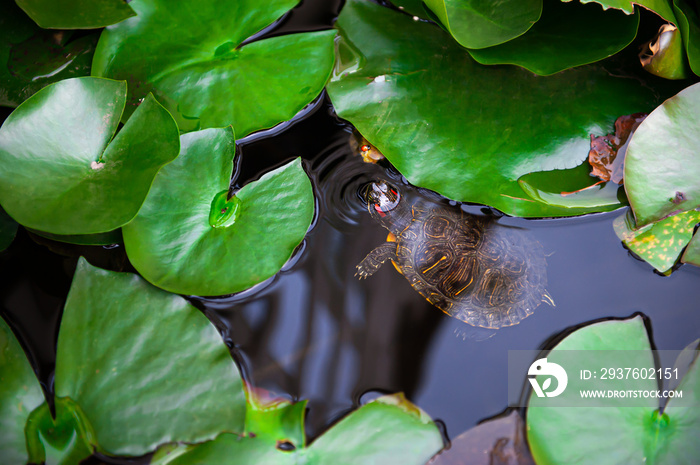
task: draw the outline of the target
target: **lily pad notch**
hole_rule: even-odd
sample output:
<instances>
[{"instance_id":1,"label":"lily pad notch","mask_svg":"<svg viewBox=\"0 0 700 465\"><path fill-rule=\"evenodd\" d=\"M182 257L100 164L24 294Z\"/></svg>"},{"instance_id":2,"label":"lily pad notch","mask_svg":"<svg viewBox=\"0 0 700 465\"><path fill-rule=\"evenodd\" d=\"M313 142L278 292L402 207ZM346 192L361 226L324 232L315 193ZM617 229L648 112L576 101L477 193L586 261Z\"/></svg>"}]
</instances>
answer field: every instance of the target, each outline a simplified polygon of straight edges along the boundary
<instances>
[{"instance_id":1,"label":"lily pad notch","mask_svg":"<svg viewBox=\"0 0 700 465\"><path fill-rule=\"evenodd\" d=\"M144 98L128 122L116 133L126 101L127 87L125 82L93 77L83 77L61 81L46 87L22 103L8 118L0 129L0 203L11 217L26 227L57 235L82 235L108 232L119 228L133 219L146 197L156 174L163 166L177 157L179 150L179 134L176 123L166 109L150 94Z\"/></svg>"},{"instance_id":2,"label":"lily pad notch","mask_svg":"<svg viewBox=\"0 0 700 465\"><path fill-rule=\"evenodd\" d=\"M240 292L271 277L279 271L305 237L314 217L315 203L312 186L299 158L262 176L259 180L248 183L231 197L229 193L235 150L235 140L232 127L186 133L181 138L182 151L178 159L164 168L155 179L152 190L136 218L122 229L128 258L142 276L153 284L171 292L189 295L219 296Z\"/></svg>"}]
</instances>

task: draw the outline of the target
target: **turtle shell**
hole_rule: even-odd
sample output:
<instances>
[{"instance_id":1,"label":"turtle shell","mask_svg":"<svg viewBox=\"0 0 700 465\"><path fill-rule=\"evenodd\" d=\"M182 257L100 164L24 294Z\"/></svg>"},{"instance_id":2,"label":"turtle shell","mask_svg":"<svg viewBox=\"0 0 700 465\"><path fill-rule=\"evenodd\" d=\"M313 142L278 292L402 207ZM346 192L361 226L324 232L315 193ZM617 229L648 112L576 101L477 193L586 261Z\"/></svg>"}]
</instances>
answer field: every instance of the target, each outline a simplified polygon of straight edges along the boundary
<instances>
[{"instance_id":1,"label":"turtle shell","mask_svg":"<svg viewBox=\"0 0 700 465\"><path fill-rule=\"evenodd\" d=\"M519 229L500 225L489 219L468 214L456 209L437 207L421 210L414 207L412 221L397 237L397 267L408 280L413 288L434 305L451 316L475 326L487 328L497 328L514 325L533 313L534 309L542 302L546 294L546 264L542 246Z\"/></svg>"}]
</instances>

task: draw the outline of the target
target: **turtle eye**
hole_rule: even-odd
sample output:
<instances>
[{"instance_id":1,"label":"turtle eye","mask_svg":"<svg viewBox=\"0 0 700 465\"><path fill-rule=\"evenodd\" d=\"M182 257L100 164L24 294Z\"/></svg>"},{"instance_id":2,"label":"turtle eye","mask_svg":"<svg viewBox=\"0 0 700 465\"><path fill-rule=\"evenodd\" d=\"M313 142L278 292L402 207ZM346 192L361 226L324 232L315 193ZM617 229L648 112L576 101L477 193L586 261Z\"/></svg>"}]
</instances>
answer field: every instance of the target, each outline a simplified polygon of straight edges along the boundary
<instances>
[{"instance_id":1,"label":"turtle eye","mask_svg":"<svg viewBox=\"0 0 700 465\"><path fill-rule=\"evenodd\" d=\"M371 146L369 145L364 145L360 148L361 152L369 152L367 151L371 150Z\"/></svg>"}]
</instances>

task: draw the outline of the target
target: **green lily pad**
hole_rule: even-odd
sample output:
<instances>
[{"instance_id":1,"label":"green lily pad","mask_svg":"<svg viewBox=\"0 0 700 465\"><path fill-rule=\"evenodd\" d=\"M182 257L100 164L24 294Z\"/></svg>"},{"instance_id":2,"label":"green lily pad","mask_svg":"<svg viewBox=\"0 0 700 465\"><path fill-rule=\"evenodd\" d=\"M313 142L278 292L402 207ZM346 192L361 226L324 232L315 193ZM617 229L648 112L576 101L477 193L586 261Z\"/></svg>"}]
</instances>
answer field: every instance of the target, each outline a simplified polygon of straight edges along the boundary
<instances>
[{"instance_id":1,"label":"green lily pad","mask_svg":"<svg viewBox=\"0 0 700 465\"><path fill-rule=\"evenodd\" d=\"M635 38L640 15L628 16L618 11L604 11L597 5L582 5L577 2L569 4L556 0L546 2L541 18L531 29L521 36L502 44L492 47L468 51L474 59L483 64L512 64L521 66L539 75L550 75L569 68L595 62L611 56L626 47Z\"/></svg>"},{"instance_id":2,"label":"green lily pad","mask_svg":"<svg viewBox=\"0 0 700 465\"><path fill-rule=\"evenodd\" d=\"M658 100L637 80L614 77L598 65L575 68L549 77L538 76L517 67L485 67L478 64L460 47L446 39L445 33L437 27L372 3L348 0L336 24L341 33L336 70L327 90L338 114L352 123L412 184L434 190L451 199L486 204L516 216L568 216L598 211L597 207L564 208L539 202L531 198L518 184L518 179L531 172L573 168L586 161L590 147L590 134L606 134L618 116L652 109Z\"/></svg>"},{"instance_id":3,"label":"green lily pad","mask_svg":"<svg viewBox=\"0 0 700 465\"><path fill-rule=\"evenodd\" d=\"M669 79L684 79L691 76L680 30L671 24L664 24L660 29L658 35L645 45L644 51L640 56L640 61L645 70L655 75Z\"/></svg>"},{"instance_id":4,"label":"green lily pad","mask_svg":"<svg viewBox=\"0 0 700 465\"><path fill-rule=\"evenodd\" d=\"M577 167L566 170L541 171L524 175L518 181L522 189L533 199L549 205L571 208L594 208L598 211L612 211L627 204L622 187L612 182L608 182L598 185L594 185L597 179L590 176L590 164L586 162Z\"/></svg>"},{"instance_id":5,"label":"green lily pad","mask_svg":"<svg viewBox=\"0 0 700 465\"><path fill-rule=\"evenodd\" d=\"M245 412L245 396L239 372L219 334L204 315L181 298L153 287L134 274L110 272L93 267L80 259L64 311L58 339L55 384L56 396L70 399L80 406L90 424L102 452L118 455L141 455L154 450L158 445L173 441L198 442L211 439L222 432L243 432Z\"/></svg>"},{"instance_id":6,"label":"green lily pad","mask_svg":"<svg viewBox=\"0 0 700 465\"><path fill-rule=\"evenodd\" d=\"M542 0L520 0L513 2L509 2L507 6L498 0L424 0L425 4L435 15L455 39L458 43L467 48L476 49L488 47L504 43L525 33L539 19L543 9Z\"/></svg>"},{"instance_id":7,"label":"green lily pad","mask_svg":"<svg viewBox=\"0 0 700 465\"><path fill-rule=\"evenodd\" d=\"M662 273L670 270L677 261L681 253L693 236L694 227L700 220L700 212L696 211L683 212L647 226L634 230L634 218L629 212L615 219L613 226L617 235L628 248Z\"/></svg>"},{"instance_id":8,"label":"green lily pad","mask_svg":"<svg viewBox=\"0 0 700 465\"><path fill-rule=\"evenodd\" d=\"M621 10L629 15L634 14L634 5L638 5L656 13L657 14L667 21L675 23L675 18L670 0L579 0L583 3L598 3L605 9L613 8ZM571 0L561 0L564 1L573 1Z\"/></svg>"},{"instance_id":9,"label":"green lily pad","mask_svg":"<svg viewBox=\"0 0 700 465\"><path fill-rule=\"evenodd\" d=\"M680 30L689 66L695 74L700 75L700 18L699 13L688 0L674 0L673 4L675 13L677 18L677 25Z\"/></svg>"},{"instance_id":10,"label":"green lily pad","mask_svg":"<svg viewBox=\"0 0 700 465\"><path fill-rule=\"evenodd\" d=\"M697 149L700 144L700 114L697 110L700 105L700 84L696 84L685 89L656 108L639 126L630 142L626 156L624 169L625 189L638 226L643 226L661 219L677 212L691 210L700 206L700 185L697 181L700 177L700 159L697 155Z\"/></svg>"},{"instance_id":11,"label":"green lily pad","mask_svg":"<svg viewBox=\"0 0 700 465\"><path fill-rule=\"evenodd\" d=\"M15 107L42 88L51 83L69 78L89 75L92 58L98 38L97 33L75 39L72 31L50 31L41 29L11 0L0 0L1 13L0 18L0 105Z\"/></svg>"},{"instance_id":12,"label":"green lily pad","mask_svg":"<svg viewBox=\"0 0 700 465\"><path fill-rule=\"evenodd\" d=\"M96 447L95 434L91 429L88 421L79 406L69 399L55 399L55 419L46 403L32 412L27 422L26 430L27 444L31 463L48 463L62 465L73 465L92 455Z\"/></svg>"},{"instance_id":13,"label":"green lily pad","mask_svg":"<svg viewBox=\"0 0 700 465\"><path fill-rule=\"evenodd\" d=\"M182 151L177 160L163 168L155 179L152 190L136 218L123 229L125 247L131 263L147 280L159 287L178 294L221 295L242 291L274 275L288 260L307 232L314 214L314 198L311 184L298 159L265 175L257 181L249 183L227 200L235 150L233 130L229 129L212 129L186 134L181 137Z\"/></svg>"},{"instance_id":14,"label":"green lily pad","mask_svg":"<svg viewBox=\"0 0 700 465\"><path fill-rule=\"evenodd\" d=\"M91 234L115 230L132 219L138 211L158 170L177 156L179 144L177 127L169 113L149 94L131 119L110 142L116 130L125 103L126 83L106 79L87 77L61 81L43 89L28 99L9 116L0 130L0 204L19 223L30 228L60 235Z\"/></svg>"},{"instance_id":15,"label":"green lily pad","mask_svg":"<svg viewBox=\"0 0 700 465\"><path fill-rule=\"evenodd\" d=\"M435 453L442 448L442 438L437 428L427 415L404 398L402 394L382 397L361 407L350 414L317 439L307 448L289 447L272 440L276 435L266 435L241 437L229 434L223 434L213 441L199 445L170 448L159 451L151 463L159 465L187 465L219 463L230 465L258 464L275 465L295 464L318 465L331 463L335 465L362 465L371 464L394 465L422 465ZM297 424L297 428L303 429L303 425Z\"/></svg>"},{"instance_id":16,"label":"green lily pad","mask_svg":"<svg viewBox=\"0 0 700 465\"><path fill-rule=\"evenodd\" d=\"M18 224L0 207L0 251L5 250L12 242L16 234L18 228Z\"/></svg>"},{"instance_id":17,"label":"green lily pad","mask_svg":"<svg viewBox=\"0 0 700 465\"><path fill-rule=\"evenodd\" d=\"M636 463L690 465L696 462L700 449L697 439L700 429L700 373L696 358L678 387L683 393L683 399L670 399L664 411L659 411L658 399L641 397L636 398L633 406L629 404L630 399L604 398L606 407L552 407L547 405L551 398L531 395L527 415L527 430L530 447L537 465L572 463L584 465L605 463L611 465ZM590 356L589 367L655 367L648 336L641 317L635 317L624 321L608 321L587 326L572 333L549 352L546 361L562 364L567 351L583 351ZM658 390L657 379L599 379L583 381L570 373L566 389L557 399L563 398L577 399L581 389L625 390L630 388L654 391ZM596 357L596 352L603 350L606 357Z\"/></svg>"},{"instance_id":18,"label":"green lily pad","mask_svg":"<svg viewBox=\"0 0 700 465\"><path fill-rule=\"evenodd\" d=\"M32 411L38 407L45 401L41 388L22 348L7 324L0 317L0 427L2 431L0 435L0 458L4 465L21 465L28 462L28 453L25 438L24 428Z\"/></svg>"},{"instance_id":19,"label":"green lily pad","mask_svg":"<svg viewBox=\"0 0 700 465\"><path fill-rule=\"evenodd\" d=\"M304 430L304 418L306 410L307 401L294 402L274 396L264 389L247 386L247 407L245 423L245 433L250 437L262 436L276 442L274 444L286 443L286 447L302 448L306 446L306 440Z\"/></svg>"},{"instance_id":20,"label":"green lily pad","mask_svg":"<svg viewBox=\"0 0 700 465\"><path fill-rule=\"evenodd\" d=\"M17 4L42 28L61 29L90 29L104 27L119 22L136 14L124 0L16 0Z\"/></svg>"},{"instance_id":21,"label":"green lily pad","mask_svg":"<svg viewBox=\"0 0 700 465\"><path fill-rule=\"evenodd\" d=\"M292 117L321 92L330 75L333 63L333 31L292 34L246 43L246 39L276 20L299 0L272 0L261 3L256 0L229 0L212 3L204 3L193 0L174 2L167 0L134 0L129 5L137 12L137 16L106 29L101 36L93 62L92 75L129 80L130 101L138 100L151 90L175 117L182 131L233 125L239 138L259 129L269 128ZM123 117L128 118L131 113L128 108Z\"/></svg>"},{"instance_id":22,"label":"green lily pad","mask_svg":"<svg viewBox=\"0 0 700 465\"><path fill-rule=\"evenodd\" d=\"M692 237L681 259L682 262L700 266L700 238L697 234Z\"/></svg>"}]
</instances>

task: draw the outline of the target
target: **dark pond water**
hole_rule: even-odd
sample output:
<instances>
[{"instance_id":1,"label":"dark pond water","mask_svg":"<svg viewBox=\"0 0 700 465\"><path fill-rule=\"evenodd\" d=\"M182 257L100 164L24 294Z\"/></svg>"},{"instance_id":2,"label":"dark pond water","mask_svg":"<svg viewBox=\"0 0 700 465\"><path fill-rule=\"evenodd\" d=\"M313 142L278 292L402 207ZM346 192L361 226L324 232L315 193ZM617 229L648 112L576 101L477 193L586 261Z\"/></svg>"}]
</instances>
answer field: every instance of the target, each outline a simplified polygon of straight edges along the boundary
<instances>
[{"instance_id":1,"label":"dark pond water","mask_svg":"<svg viewBox=\"0 0 700 465\"><path fill-rule=\"evenodd\" d=\"M391 177L402 186L400 176L387 166L364 164L350 146L351 127L336 118L325 95L293 122L241 141L234 186L242 184L299 155L315 185L318 204L315 224L292 261L277 276L249 291L225 298L190 298L220 328L249 382L295 399L309 399L307 430L312 438L350 410L380 394L399 391L444 424L448 435L452 437L507 408L507 350L543 348L555 336L577 325L601 318L626 317L639 311L648 317L657 349L681 349L700 335L699 269L685 265L666 278L654 273L650 266L631 257L614 234L611 221L622 212L559 220L527 220L505 217L497 218L499 224L522 228L541 243L547 256L548 286L557 307L541 306L519 325L498 330L491 338L479 341L471 327L440 312L419 295L392 266L383 266L373 277L360 281L354 276L357 264L386 238L386 230L370 218L357 192L364 184L378 177ZM10 323L28 352L46 391L51 392L58 323L78 255L85 254L93 264L112 269L132 271L121 247L93 248L61 245L36 238L21 230L14 244L0 256L0 313ZM302 13L293 14L271 33L290 31L330 21L340 2L306 1ZM492 213L478 206L463 207L474 214Z\"/></svg>"},{"instance_id":2,"label":"dark pond water","mask_svg":"<svg viewBox=\"0 0 700 465\"><path fill-rule=\"evenodd\" d=\"M381 393L402 391L434 418L441 420L452 437L507 408L507 350L543 348L551 338L573 326L601 318L626 317L638 311L649 317L657 349L681 349L700 335L700 317L697 294L700 269L684 265L667 278L654 273L650 266L629 256L613 232L612 221L620 212L568 219L534 220L500 217L497 223L525 229L542 245L547 256L548 289L557 307L541 306L519 325L500 329L487 340L475 340L471 327L442 313L412 289L407 280L389 265L362 282L354 276L358 262L386 238L386 230L370 217L357 191L376 177L392 177L403 190L408 188L390 167L363 163L350 146L351 128L334 117L330 103L324 97L284 131L278 129L241 141L236 185L258 177L261 171L301 154L313 180L318 201L317 217L312 229L292 261L277 276L251 290L228 298L190 299L214 321L230 344L247 378L256 385L296 399L309 399L308 432L312 438L345 413ZM78 253L87 255L94 264L112 269L131 270L121 248L87 248L50 243L21 232L12 247L1 255L0 310L22 339L45 385L50 391L57 326ZM478 206L463 207L476 215L489 211Z\"/></svg>"}]
</instances>

